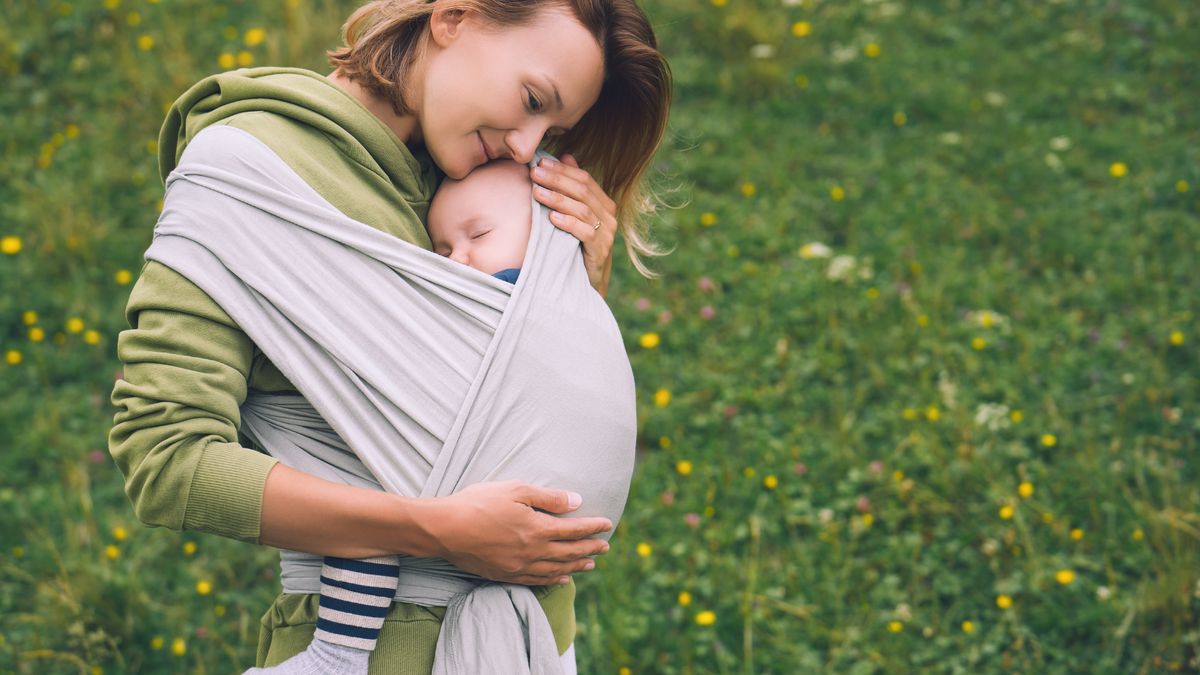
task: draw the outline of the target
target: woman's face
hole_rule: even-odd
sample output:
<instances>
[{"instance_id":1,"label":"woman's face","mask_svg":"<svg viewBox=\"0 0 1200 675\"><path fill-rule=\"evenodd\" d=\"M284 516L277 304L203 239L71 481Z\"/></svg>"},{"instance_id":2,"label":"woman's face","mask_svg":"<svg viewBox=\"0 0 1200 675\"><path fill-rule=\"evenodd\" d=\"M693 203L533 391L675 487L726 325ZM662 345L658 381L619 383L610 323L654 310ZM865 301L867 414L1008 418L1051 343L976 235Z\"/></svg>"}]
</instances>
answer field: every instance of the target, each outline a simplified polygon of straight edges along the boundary
<instances>
[{"instance_id":1,"label":"woman's face","mask_svg":"<svg viewBox=\"0 0 1200 675\"><path fill-rule=\"evenodd\" d=\"M573 17L559 8L547 7L527 25L496 27L486 23L475 13L436 12L430 19L431 38L416 108L419 137L436 163L450 178L462 179L475 167L495 158L511 158L524 164L530 161L545 135L561 133L578 122L599 97L603 76L602 52L594 37Z\"/></svg>"}]
</instances>

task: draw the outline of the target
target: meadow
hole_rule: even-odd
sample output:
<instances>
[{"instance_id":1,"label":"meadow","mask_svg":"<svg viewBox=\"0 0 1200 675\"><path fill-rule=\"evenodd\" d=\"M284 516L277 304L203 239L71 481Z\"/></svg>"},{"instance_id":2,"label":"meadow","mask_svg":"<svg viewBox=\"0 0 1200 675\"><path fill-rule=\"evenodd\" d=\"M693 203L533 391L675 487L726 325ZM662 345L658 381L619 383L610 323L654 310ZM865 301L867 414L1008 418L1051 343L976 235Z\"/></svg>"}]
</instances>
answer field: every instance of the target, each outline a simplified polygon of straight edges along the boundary
<instances>
[{"instance_id":1,"label":"meadow","mask_svg":"<svg viewBox=\"0 0 1200 675\"><path fill-rule=\"evenodd\" d=\"M654 218L656 237L675 250L649 263L662 277L642 279L617 249L609 301L622 328L639 388L639 462L626 512L596 570L576 576L579 673L1155 673L1200 671L1200 467L1199 459L1200 255L1200 6L1189 0L692 0L647 0L646 6L677 79L670 135L657 160L655 177L668 204ZM143 527L135 518L107 449L117 334L161 203L155 141L166 107L193 82L214 71L268 64L321 69L354 2L306 0L1 0L0 10L0 438L0 673L235 673L252 664L259 618L278 589L276 553L234 541Z\"/></svg>"}]
</instances>

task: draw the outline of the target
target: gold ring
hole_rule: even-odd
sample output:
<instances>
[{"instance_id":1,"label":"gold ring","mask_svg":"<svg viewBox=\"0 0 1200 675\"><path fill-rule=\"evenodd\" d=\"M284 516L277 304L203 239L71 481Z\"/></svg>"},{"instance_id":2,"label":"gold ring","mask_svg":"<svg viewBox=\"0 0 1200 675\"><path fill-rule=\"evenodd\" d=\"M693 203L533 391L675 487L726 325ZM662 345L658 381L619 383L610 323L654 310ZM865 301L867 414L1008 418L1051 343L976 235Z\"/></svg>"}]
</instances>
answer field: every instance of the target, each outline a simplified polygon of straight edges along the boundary
<instances>
[{"instance_id":1,"label":"gold ring","mask_svg":"<svg viewBox=\"0 0 1200 675\"><path fill-rule=\"evenodd\" d=\"M594 232L595 231L599 229L601 225L601 221L599 220L598 219L593 227Z\"/></svg>"}]
</instances>

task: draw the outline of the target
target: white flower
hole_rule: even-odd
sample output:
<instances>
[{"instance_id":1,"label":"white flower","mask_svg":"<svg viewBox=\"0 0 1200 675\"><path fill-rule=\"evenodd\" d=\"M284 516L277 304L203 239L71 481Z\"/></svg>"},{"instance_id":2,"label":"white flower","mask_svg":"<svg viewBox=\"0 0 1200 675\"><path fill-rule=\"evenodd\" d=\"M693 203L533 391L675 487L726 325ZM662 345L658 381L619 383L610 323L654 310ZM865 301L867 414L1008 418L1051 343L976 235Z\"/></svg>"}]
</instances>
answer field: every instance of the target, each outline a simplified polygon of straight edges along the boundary
<instances>
[{"instance_id":1,"label":"white flower","mask_svg":"<svg viewBox=\"0 0 1200 675\"><path fill-rule=\"evenodd\" d=\"M1048 167L1056 172L1061 172L1063 168L1063 163L1057 154L1052 153L1047 153L1044 158L1045 163Z\"/></svg>"},{"instance_id":2,"label":"white flower","mask_svg":"<svg viewBox=\"0 0 1200 675\"><path fill-rule=\"evenodd\" d=\"M980 549L983 554L987 556L994 556L999 550L1000 546L998 541L988 538L980 545Z\"/></svg>"},{"instance_id":3,"label":"white flower","mask_svg":"<svg viewBox=\"0 0 1200 675\"><path fill-rule=\"evenodd\" d=\"M1010 427L1010 421L1008 417L1009 411L1009 407L1002 404L986 403L978 405L974 419L977 426L984 427L991 431L995 431Z\"/></svg>"},{"instance_id":4,"label":"white flower","mask_svg":"<svg viewBox=\"0 0 1200 675\"><path fill-rule=\"evenodd\" d=\"M897 620L906 622L911 620L912 614L910 606L906 603L899 603L894 611L894 615Z\"/></svg>"},{"instance_id":5,"label":"white flower","mask_svg":"<svg viewBox=\"0 0 1200 675\"><path fill-rule=\"evenodd\" d=\"M942 133L939 137L939 139L943 144L952 145L956 145L961 143L962 137L960 133L952 131Z\"/></svg>"},{"instance_id":6,"label":"white flower","mask_svg":"<svg viewBox=\"0 0 1200 675\"><path fill-rule=\"evenodd\" d=\"M771 58L775 52L775 46L768 44L762 43L751 46L750 53L754 58L763 59Z\"/></svg>"},{"instance_id":7,"label":"white flower","mask_svg":"<svg viewBox=\"0 0 1200 675\"><path fill-rule=\"evenodd\" d=\"M984 94L984 99L986 103L993 107L999 107L1005 104L1006 98L1003 94L999 92L990 91Z\"/></svg>"},{"instance_id":8,"label":"white flower","mask_svg":"<svg viewBox=\"0 0 1200 675\"><path fill-rule=\"evenodd\" d=\"M988 309L982 309L978 310L972 310L967 312L965 318L967 322L978 325L987 329L995 328L1003 332L1007 332L1009 328L1009 318L1001 313Z\"/></svg>"},{"instance_id":9,"label":"white flower","mask_svg":"<svg viewBox=\"0 0 1200 675\"><path fill-rule=\"evenodd\" d=\"M1112 592L1107 586L1098 586L1096 590L1096 595L1099 600L1104 601L1108 600L1111 596Z\"/></svg>"},{"instance_id":10,"label":"white flower","mask_svg":"<svg viewBox=\"0 0 1200 675\"><path fill-rule=\"evenodd\" d=\"M832 255L832 249L824 244L817 242L812 242L802 246L799 250L799 256L805 259L826 258Z\"/></svg>"},{"instance_id":11,"label":"white flower","mask_svg":"<svg viewBox=\"0 0 1200 675\"><path fill-rule=\"evenodd\" d=\"M831 51L830 56L831 61L836 64L842 64L853 60L858 57L859 49L853 45L848 45L844 46L836 43L834 47Z\"/></svg>"},{"instance_id":12,"label":"white flower","mask_svg":"<svg viewBox=\"0 0 1200 675\"><path fill-rule=\"evenodd\" d=\"M903 10L903 6L899 3L893 2L889 2L880 5L878 10L880 18L890 18L899 15Z\"/></svg>"},{"instance_id":13,"label":"white flower","mask_svg":"<svg viewBox=\"0 0 1200 675\"><path fill-rule=\"evenodd\" d=\"M831 260L826 273L827 278L834 280L843 280L849 277L853 273L855 266L855 257L848 255L840 255L835 257Z\"/></svg>"},{"instance_id":14,"label":"white flower","mask_svg":"<svg viewBox=\"0 0 1200 675\"><path fill-rule=\"evenodd\" d=\"M1071 142L1069 138L1064 136L1059 136L1051 139L1049 144L1052 150L1059 151L1065 151L1071 147Z\"/></svg>"},{"instance_id":15,"label":"white flower","mask_svg":"<svg viewBox=\"0 0 1200 675\"><path fill-rule=\"evenodd\" d=\"M831 508L821 508L818 513L818 519L821 523L826 524L832 521L834 514Z\"/></svg>"}]
</instances>

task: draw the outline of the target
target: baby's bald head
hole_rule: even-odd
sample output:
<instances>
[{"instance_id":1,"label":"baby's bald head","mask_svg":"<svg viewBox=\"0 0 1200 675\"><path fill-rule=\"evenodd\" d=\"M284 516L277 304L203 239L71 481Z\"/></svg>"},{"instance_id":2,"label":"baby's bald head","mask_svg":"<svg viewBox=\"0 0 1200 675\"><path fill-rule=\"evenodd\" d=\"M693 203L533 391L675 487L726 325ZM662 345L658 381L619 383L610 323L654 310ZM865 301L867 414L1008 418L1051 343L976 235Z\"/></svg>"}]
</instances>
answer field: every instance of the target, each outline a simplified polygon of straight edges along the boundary
<instances>
[{"instance_id":1,"label":"baby's bald head","mask_svg":"<svg viewBox=\"0 0 1200 675\"><path fill-rule=\"evenodd\" d=\"M527 166L510 160L495 160L476 168L462 180L445 179L432 200L428 218L428 230L435 252L489 274L521 266L528 241L532 212L532 187Z\"/></svg>"}]
</instances>

